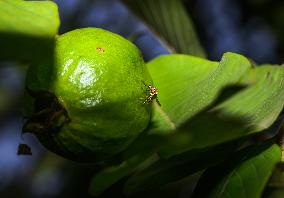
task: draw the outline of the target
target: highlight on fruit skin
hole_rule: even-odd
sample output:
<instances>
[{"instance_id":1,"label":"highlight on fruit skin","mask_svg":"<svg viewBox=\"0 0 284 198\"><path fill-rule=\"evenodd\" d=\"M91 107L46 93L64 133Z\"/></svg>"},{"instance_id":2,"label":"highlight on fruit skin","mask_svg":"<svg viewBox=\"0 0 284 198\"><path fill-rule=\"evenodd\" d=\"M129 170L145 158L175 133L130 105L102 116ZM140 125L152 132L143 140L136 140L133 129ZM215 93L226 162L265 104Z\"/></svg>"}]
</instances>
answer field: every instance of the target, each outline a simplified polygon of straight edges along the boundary
<instances>
[{"instance_id":1,"label":"highlight on fruit skin","mask_svg":"<svg viewBox=\"0 0 284 198\"><path fill-rule=\"evenodd\" d=\"M126 149L134 140L148 125L150 118L150 105L143 103L149 94L148 87L143 84L151 85L152 81L140 52L134 44L118 35L98 28L85 28L73 30L57 37L53 60L44 60L40 63L31 65L27 73L26 86L26 97L25 101L29 118L23 128L23 132L30 132L36 135L42 144L50 150L66 158L78 161L97 162L108 158Z\"/></svg>"}]
</instances>

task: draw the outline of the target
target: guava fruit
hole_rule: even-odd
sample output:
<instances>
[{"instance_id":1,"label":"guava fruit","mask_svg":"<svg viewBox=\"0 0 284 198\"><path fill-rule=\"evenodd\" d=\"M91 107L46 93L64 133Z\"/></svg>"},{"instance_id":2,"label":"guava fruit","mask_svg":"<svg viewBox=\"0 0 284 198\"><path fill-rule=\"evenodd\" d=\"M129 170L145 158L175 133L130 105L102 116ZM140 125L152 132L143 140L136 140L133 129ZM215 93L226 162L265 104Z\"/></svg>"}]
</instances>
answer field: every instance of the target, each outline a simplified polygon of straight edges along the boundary
<instances>
[{"instance_id":1,"label":"guava fruit","mask_svg":"<svg viewBox=\"0 0 284 198\"><path fill-rule=\"evenodd\" d=\"M45 147L61 156L78 161L100 161L108 158L127 148L133 141L148 125L150 118L150 105L144 101L149 94L148 85L153 84L140 52L134 44L118 35L98 28L83 28L71 31L57 37L54 53L54 57L30 66L27 73L26 84L27 95L26 106L31 106L29 118L23 128L23 132L30 132L35 134Z\"/></svg>"}]
</instances>

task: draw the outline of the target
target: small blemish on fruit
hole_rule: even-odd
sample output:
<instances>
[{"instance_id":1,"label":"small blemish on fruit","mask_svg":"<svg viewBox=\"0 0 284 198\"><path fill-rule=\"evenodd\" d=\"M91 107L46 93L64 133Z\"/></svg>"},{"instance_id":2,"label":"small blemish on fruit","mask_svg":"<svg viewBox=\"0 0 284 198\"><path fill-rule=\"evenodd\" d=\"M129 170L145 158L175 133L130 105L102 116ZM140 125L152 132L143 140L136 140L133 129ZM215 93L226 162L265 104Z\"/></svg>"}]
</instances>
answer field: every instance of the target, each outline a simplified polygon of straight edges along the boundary
<instances>
[{"instance_id":1,"label":"small blemish on fruit","mask_svg":"<svg viewBox=\"0 0 284 198\"><path fill-rule=\"evenodd\" d=\"M99 47L96 48L98 52L105 52L105 50L103 48Z\"/></svg>"}]
</instances>

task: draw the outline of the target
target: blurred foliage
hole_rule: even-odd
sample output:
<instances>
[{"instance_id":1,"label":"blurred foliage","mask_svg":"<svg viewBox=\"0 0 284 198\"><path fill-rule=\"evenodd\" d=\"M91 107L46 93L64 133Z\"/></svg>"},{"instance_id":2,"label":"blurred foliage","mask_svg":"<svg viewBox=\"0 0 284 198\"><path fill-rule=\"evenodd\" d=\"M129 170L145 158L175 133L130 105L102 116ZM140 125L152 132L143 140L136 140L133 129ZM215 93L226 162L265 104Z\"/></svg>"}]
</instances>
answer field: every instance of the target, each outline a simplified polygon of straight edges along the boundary
<instances>
[{"instance_id":1,"label":"blurred foliage","mask_svg":"<svg viewBox=\"0 0 284 198\"><path fill-rule=\"evenodd\" d=\"M181 0L154 0L156 1L148 0L124 0L125 4L138 16L146 22L152 29L171 50L176 53L192 54L193 55L202 57L206 56L200 44L197 36L194 29L194 26Z\"/></svg>"},{"instance_id":2,"label":"blurred foliage","mask_svg":"<svg viewBox=\"0 0 284 198\"><path fill-rule=\"evenodd\" d=\"M6 60L15 60L33 61L38 60L47 56L52 56L55 36L57 33L59 26L59 17L56 4L52 2L48 1L37 2L35 1L28 2L20 0L2 0L0 3L0 44L1 42L0 51L0 58Z\"/></svg>"},{"instance_id":3,"label":"blurred foliage","mask_svg":"<svg viewBox=\"0 0 284 198\"><path fill-rule=\"evenodd\" d=\"M197 28L199 38L208 55L208 58L214 60L219 60L224 52L228 52L228 51L244 55L252 59L258 63L279 63L279 55L277 51L278 45L276 38L268 24L261 15L256 15L250 7L245 3L249 1L227 0L186 0L185 3L188 10L191 14ZM266 13L270 6L267 6L265 11Z\"/></svg>"},{"instance_id":4,"label":"blurred foliage","mask_svg":"<svg viewBox=\"0 0 284 198\"><path fill-rule=\"evenodd\" d=\"M284 2L281 0L242 0L242 2L244 6L249 11L247 15L252 16L256 16L263 19L268 23L269 27L273 32L276 36L278 44L278 52L280 55L280 62L284 61L284 26L283 22L284 20Z\"/></svg>"}]
</instances>

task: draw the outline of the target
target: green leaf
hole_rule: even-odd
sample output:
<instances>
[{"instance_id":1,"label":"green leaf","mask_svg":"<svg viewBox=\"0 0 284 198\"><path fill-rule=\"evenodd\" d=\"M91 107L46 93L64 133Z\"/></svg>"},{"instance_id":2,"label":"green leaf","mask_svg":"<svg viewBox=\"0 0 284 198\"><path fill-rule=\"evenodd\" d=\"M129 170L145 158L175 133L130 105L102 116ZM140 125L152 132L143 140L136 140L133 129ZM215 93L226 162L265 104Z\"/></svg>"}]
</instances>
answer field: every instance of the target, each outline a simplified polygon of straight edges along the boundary
<instances>
[{"instance_id":1,"label":"green leaf","mask_svg":"<svg viewBox=\"0 0 284 198\"><path fill-rule=\"evenodd\" d=\"M232 85L237 84L246 71L250 68L250 62L243 56L231 53L225 53L220 63L211 61L187 55L172 55L160 56L147 64L150 73L153 79L154 85L160 90L158 95L161 106L155 105L153 115L153 119L154 128L152 128L151 132L165 132L177 129L177 128L214 102L225 87Z\"/></svg>"},{"instance_id":2,"label":"green leaf","mask_svg":"<svg viewBox=\"0 0 284 198\"><path fill-rule=\"evenodd\" d=\"M127 160L126 160L119 164L118 165L109 167L103 170L94 176L91 181L89 189L90 194L96 196L94 195L99 195L116 182L126 176L132 173L138 165L144 161L147 157L150 157L146 154L147 155L139 155L139 154Z\"/></svg>"},{"instance_id":3,"label":"green leaf","mask_svg":"<svg viewBox=\"0 0 284 198\"><path fill-rule=\"evenodd\" d=\"M126 4L135 14L141 18L161 37L172 50L178 53L192 54L193 55L203 57L205 56L204 52L195 33L193 24L181 0L124 0Z\"/></svg>"},{"instance_id":4,"label":"green leaf","mask_svg":"<svg viewBox=\"0 0 284 198\"><path fill-rule=\"evenodd\" d=\"M249 71L248 76L250 75L254 77L254 84L243 91L242 91L216 108L218 110L222 111L223 116L232 115L246 118L247 125L251 126L252 130L247 132L250 133L263 130L269 127L276 119L282 110L284 103L284 66L267 66L263 67L255 68ZM246 82L244 79L242 82Z\"/></svg>"},{"instance_id":5,"label":"green leaf","mask_svg":"<svg viewBox=\"0 0 284 198\"><path fill-rule=\"evenodd\" d=\"M125 185L125 194L131 194L155 188L160 187L171 182L179 180L189 175L221 162L227 157L244 141L242 139L236 141L204 149L189 151L173 157L168 159L161 159L154 163L150 166L137 172L132 176L128 179Z\"/></svg>"},{"instance_id":6,"label":"green leaf","mask_svg":"<svg viewBox=\"0 0 284 198\"><path fill-rule=\"evenodd\" d=\"M240 153L240 155L225 162L213 168L208 169L203 175L200 180L196 188L195 193L193 197L217 197L215 198L229 197L234 198L245 197L249 198L254 197L260 197L268 180L271 175L276 164L280 161L281 157L281 151L278 145L274 144L273 145L269 144L270 145L264 144L266 145L257 146L248 149Z\"/></svg>"},{"instance_id":7,"label":"green leaf","mask_svg":"<svg viewBox=\"0 0 284 198\"><path fill-rule=\"evenodd\" d=\"M161 84L160 93L160 101L166 115L174 120L176 115L184 115L177 118L183 118L184 125L177 128L180 134L177 135L177 141L173 140L160 151L161 156L168 158L174 155L193 149L199 149L223 143L229 141L261 131L271 126L278 116L283 108L284 102L284 66L266 66L256 68L244 69L235 78L235 83L239 77L239 84L247 85L247 87L215 107L208 109L202 112L204 106L209 105L218 94L220 87L217 82L222 82L221 75L216 77L217 81L213 81L208 78L194 88L189 82L188 90L195 90L191 96L183 96L190 101L182 105L183 101L179 99L179 103L172 104L172 108L168 108L168 103L174 100L171 96L172 92L171 88L163 88L164 84L164 79L169 79L171 75L158 78L153 77L157 87ZM228 83L228 79L234 79L231 77L239 71L228 70L220 73L227 79L226 85L234 82ZM245 65L238 60L233 58L230 61L223 61L230 65L238 63ZM179 107L176 114L172 113ZM162 116L156 115L156 120ZM177 91L183 89L175 87ZM194 113L200 113L193 117ZM223 64L221 60L219 67ZM185 136L179 139L178 136ZM168 84L170 84L171 80L168 80ZM182 90L189 93L191 91ZM186 117L188 120L186 123Z\"/></svg>"},{"instance_id":8,"label":"green leaf","mask_svg":"<svg viewBox=\"0 0 284 198\"><path fill-rule=\"evenodd\" d=\"M124 177L132 173L140 167L147 166L156 161L156 155L154 154L156 150L159 145L155 143L162 141L161 137L153 136L141 136L132 144L124 154L123 159L124 159L121 163L107 167L95 175L92 179L90 184L89 189L90 194L94 195L98 195L105 191L105 190Z\"/></svg>"},{"instance_id":9,"label":"green leaf","mask_svg":"<svg viewBox=\"0 0 284 198\"><path fill-rule=\"evenodd\" d=\"M38 60L44 57L52 55L54 44L54 40L59 27L59 21L58 10L56 4L50 1L33 1L11 0L0 0L0 7L0 59L11 60L25 60L31 61Z\"/></svg>"}]
</instances>

